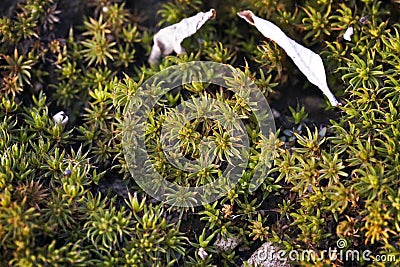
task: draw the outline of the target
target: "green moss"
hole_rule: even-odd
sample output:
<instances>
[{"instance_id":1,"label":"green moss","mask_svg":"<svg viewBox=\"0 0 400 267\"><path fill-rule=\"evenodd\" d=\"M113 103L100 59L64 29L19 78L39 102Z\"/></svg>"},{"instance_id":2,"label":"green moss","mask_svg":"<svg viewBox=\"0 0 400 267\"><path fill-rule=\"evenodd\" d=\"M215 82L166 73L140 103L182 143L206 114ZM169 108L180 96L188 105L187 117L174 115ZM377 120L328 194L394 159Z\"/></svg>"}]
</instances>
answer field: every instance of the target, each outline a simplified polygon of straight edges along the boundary
<instances>
[{"instance_id":1,"label":"green moss","mask_svg":"<svg viewBox=\"0 0 400 267\"><path fill-rule=\"evenodd\" d=\"M89 1L81 25L74 25L66 36L60 36L56 28L69 21L61 21L56 0L26 0L19 3L10 17L0 18L0 252L0 266L238 266L250 255L245 248L255 249L265 240L280 242L285 249L313 250L318 251L336 247L338 238L346 239L351 249L372 251L372 255L383 254L396 256L396 262L373 262L381 266L400 264L400 192L399 188L400 160L400 84L400 40L396 1L297 1L217 1L213 7L217 10L217 18L184 43L186 54L166 56L157 66L148 66L146 62L151 46L155 25L148 26L138 10L130 10L133 1ZM329 112L337 116L327 125L320 125L301 102L279 106L282 115L275 121L280 128L276 135L274 159L265 181L254 193L249 193L250 182L257 162L264 160L260 148L265 140L259 140L254 117L238 99L218 92L208 85L194 83L165 97L163 101L171 107L193 95L214 96L224 101L242 115L251 141L251 155L248 167L237 185L219 200L195 209L182 210L156 203L145 195L131 176L122 149L123 109L143 81L166 67L195 60L206 60L230 64L240 69L258 85L272 105L285 97L280 94L294 85L307 83L280 48L236 17L236 12L249 8L259 16L273 21L292 37L322 55L334 94L341 97L342 106ZM213 121L208 124L192 121L181 132L186 156L197 156L202 135L207 135L219 145L213 153L222 161L234 155L222 127ZM199 11L209 9L208 1L173 0L158 5L159 26L167 26ZM155 153L152 158L160 173L172 181L183 184L201 185L216 178L219 172L218 167L193 175L177 171L165 162L165 156ZM164 110L157 109L149 120L148 139L149 151L157 152L160 146L157 139L165 117ZM234 235L243 241L237 248L221 252L212 246L218 235L228 237ZM296 263L305 266L343 265L350 264L327 259ZM66 125L54 122L52 118L61 109L70 117ZM345 41L341 37L349 25L355 27L351 42ZM200 247L209 255L203 259L197 252ZM353 266L367 265L372 262L352 262Z\"/></svg>"}]
</instances>

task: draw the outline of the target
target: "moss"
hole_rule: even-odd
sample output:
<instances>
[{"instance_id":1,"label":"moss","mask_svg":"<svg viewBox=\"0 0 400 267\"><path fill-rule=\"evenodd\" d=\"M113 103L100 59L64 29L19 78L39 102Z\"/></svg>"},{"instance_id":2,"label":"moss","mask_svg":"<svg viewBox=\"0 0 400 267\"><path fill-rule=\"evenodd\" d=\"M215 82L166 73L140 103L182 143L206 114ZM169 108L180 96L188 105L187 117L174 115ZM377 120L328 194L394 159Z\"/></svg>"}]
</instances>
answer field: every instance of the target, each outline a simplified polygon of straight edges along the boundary
<instances>
[{"instance_id":1,"label":"moss","mask_svg":"<svg viewBox=\"0 0 400 267\"><path fill-rule=\"evenodd\" d=\"M25 0L18 3L15 8L2 7L8 16L0 18L0 152L0 266L237 266L266 240L278 242L286 249L321 251L336 247L339 237L347 241L348 249L369 250L374 254L395 255L395 262L373 262L381 266L400 264L400 192L399 188L400 158L399 76L400 56L398 1L284 1L192 1L176 0L160 2L157 11L157 27L167 26L201 10L217 9L217 19L183 42L186 54L166 56L156 67L146 63L156 26L146 21L146 16L153 16L155 12L141 13L141 7L131 1L88 1L82 10L83 15L72 22L64 15L65 1L47 0ZM253 193L249 192L251 177L258 162L263 160L255 120L240 100L228 95L219 95L215 88L197 83L173 92L162 100L171 107L193 95L218 96L243 116L251 146L250 162L238 184L218 201L193 209L180 209L162 204L146 196L131 176L123 154L122 139L124 108L143 81L166 67L195 60L205 60L226 63L240 69L258 85L273 107L278 110L274 160L263 184ZM305 80L280 48L235 16L242 9L251 9L259 16L273 21L292 37L322 55L331 87L344 105L332 110L326 100L315 108L334 119L321 124L319 117L308 113L305 97L323 98ZM188 158L197 156L202 135L208 135L220 145L214 152L221 162L233 155L222 130L215 122L206 123L192 122L185 126L183 147ZM165 162L165 157L155 154L152 159L162 174L175 183L202 185L218 176L218 166L197 176L177 171ZM155 152L165 114L158 108L149 121L148 144ZM372 262L346 262L327 258L319 260L295 262L305 266L362 266ZM241 240L239 247L220 252L212 245L218 236L233 236ZM68 117L67 124L57 123L51 118L62 109ZM351 42L341 38L350 24L355 28ZM66 31L64 26L82 21Z\"/></svg>"}]
</instances>

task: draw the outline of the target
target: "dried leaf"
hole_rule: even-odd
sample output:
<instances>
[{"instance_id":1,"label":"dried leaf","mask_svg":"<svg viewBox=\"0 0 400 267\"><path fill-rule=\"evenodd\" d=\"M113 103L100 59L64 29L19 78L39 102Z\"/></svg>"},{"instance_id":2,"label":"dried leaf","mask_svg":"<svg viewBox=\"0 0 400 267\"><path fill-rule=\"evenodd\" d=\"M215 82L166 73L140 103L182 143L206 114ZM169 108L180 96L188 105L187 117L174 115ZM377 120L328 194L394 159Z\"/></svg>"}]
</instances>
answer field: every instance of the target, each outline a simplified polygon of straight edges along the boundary
<instances>
[{"instance_id":1,"label":"dried leaf","mask_svg":"<svg viewBox=\"0 0 400 267\"><path fill-rule=\"evenodd\" d=\"M307 48L299 44L295 41L287 36L285 34L278 26L266 20L260 18L254 15L252 11L246 10L238 13L238 16L246 20L249 24L253 25L266 37L276 42L280 47L284 49L288 56L291 57L294 62L300 70L307 78L310 82L320 88L321 91L326 95L332 106L337 106L339 103L331 92L327 84L325 70L321 57Z\"/></svg>"},{"instance_id":2,"label":"dried leaf","mask_svg":"<svg viewBox=\"0 0 400 267\"><path fill-rule=\"evenodd\" d=\"M212 8L209 12L200 12L194 16L181 20L180 22L169 26L160 30L154 37L154 42L150 56L148 62L152 64L158 62L159 58L163 55L168 55L174 52L178 54L183 54L185 49L181 46L181 42L188 37L194 34L204 25L206 21L215 17L217 12Z\"/></svg>"}]
</instances>

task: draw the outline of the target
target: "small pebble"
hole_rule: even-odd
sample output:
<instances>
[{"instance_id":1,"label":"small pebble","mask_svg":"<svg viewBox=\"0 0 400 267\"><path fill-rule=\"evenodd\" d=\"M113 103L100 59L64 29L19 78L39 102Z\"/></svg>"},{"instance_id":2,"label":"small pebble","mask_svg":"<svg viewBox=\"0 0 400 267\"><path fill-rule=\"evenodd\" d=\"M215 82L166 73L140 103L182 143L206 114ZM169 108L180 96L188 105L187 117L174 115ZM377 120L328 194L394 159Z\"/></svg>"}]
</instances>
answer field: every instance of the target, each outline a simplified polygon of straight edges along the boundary
<instances>
[{"instance_id":1,"label":"small pebble","mask_svg":"<svg viewBox=\"0 0 400 267\"><path fill-rule=\"evenodd\" d=\"M359 21L360 23L365 24L369 22L369 15L367 15L362 17L359 19Z\"/></svg>"}]
</instances>

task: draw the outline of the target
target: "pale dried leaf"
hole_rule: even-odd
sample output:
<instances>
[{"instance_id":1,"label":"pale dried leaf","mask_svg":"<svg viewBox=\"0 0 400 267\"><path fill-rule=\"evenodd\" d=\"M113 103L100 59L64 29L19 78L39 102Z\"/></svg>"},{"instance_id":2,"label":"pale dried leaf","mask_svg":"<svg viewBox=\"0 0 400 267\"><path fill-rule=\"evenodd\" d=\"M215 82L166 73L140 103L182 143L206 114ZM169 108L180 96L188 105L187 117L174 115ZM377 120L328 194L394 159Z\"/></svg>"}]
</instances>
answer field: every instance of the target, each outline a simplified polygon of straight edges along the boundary
<instances>
[{"instance_id":1,"label":"pale dried leaf","mask_svg":"<svg viewBox=\"0 0 400 267\"><path fill-rule=\"evenodd\" d=\"M154 42L150 56L148 62L152 64L157 63L162 55L168 55L174 52L178 54L183 54L185 49L181 46L181 42L188 37L194 34L204 25L206 21L215 17L217 12L212 8L209 12L200 12L192 17L186 18L182 20L178 23L174 24L160 30L154 37Z\"/></svg>"},{"instance_id":2,"label":"pale dried leaf","mask_svg":"<svg viewBox=\"0 0 400 267\"><path fill-rule=\"evenodd\" d=\"M326 79L325 69L321 57L309 49L299 44L295 41L287 36L279 27L269 21L260 18L254 15L252 11L246 10L238 13L238 16L246 20L249 24L253 25L266 37L277 43L292 59L296 65L312 84L316 85L326 95L332 106L337 106L339 103L328 87Z\"/></svg>"}]
</instances>

